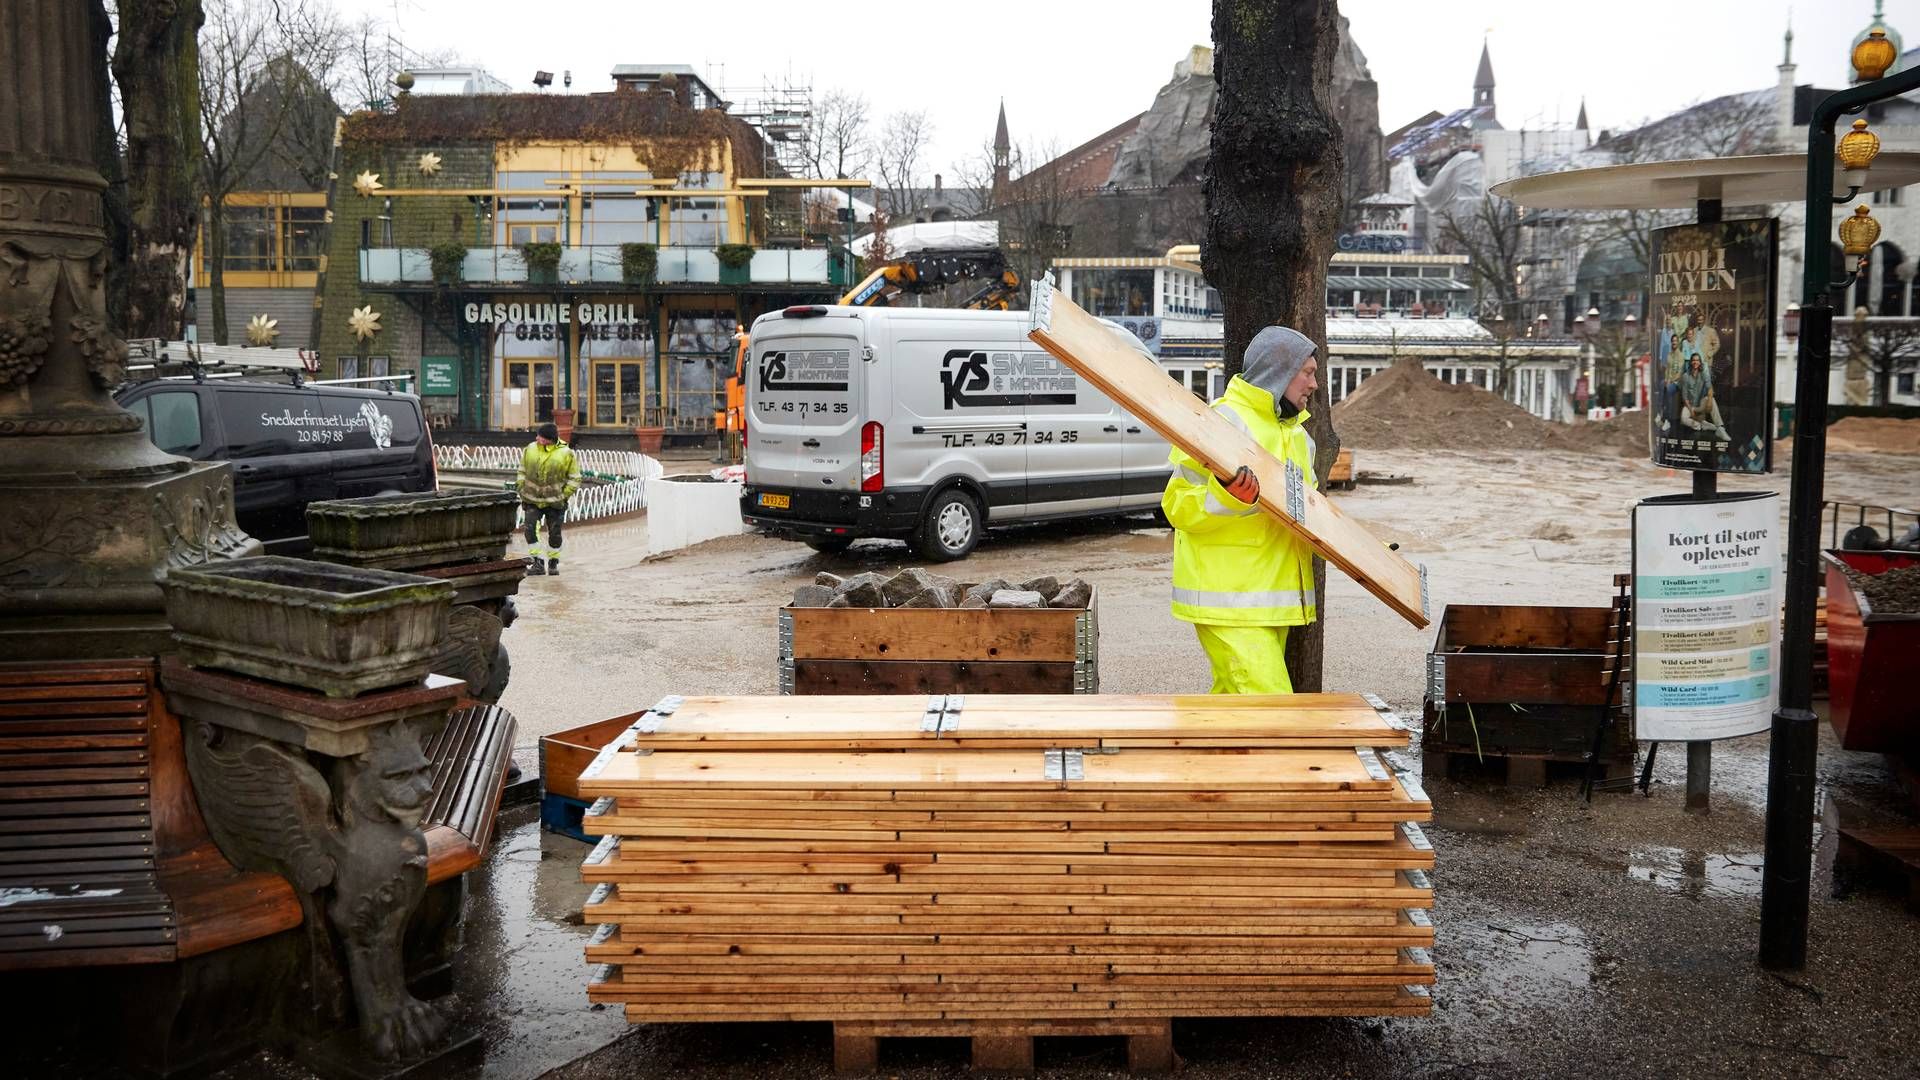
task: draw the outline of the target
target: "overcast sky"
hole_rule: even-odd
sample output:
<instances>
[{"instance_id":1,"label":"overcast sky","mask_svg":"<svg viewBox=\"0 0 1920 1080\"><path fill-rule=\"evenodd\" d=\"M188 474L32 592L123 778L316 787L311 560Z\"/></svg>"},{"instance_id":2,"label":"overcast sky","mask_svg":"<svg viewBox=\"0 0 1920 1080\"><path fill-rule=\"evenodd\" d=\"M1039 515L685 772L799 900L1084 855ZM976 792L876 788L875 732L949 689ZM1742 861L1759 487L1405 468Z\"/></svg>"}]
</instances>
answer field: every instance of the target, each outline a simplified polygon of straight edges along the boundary
<instances>
[{"instance_id":1,"label":"overcast sky","mask_svg":"<svg viewBox=\"0 0 1920 1080\"><path fill-rule=\"evenodd\" d=\"M786 0L738 0L723 4L658 4L625 0L572 0L531 4L501 0L335 0L346 13L370 12L398 26L398 38L416 49L451 49L518 88L530 89L534 70L573 71L575 93L610 89L609 70L616 63L687 63L737 101L770 81L853 90L868 98L877 117L896 110L925 110L935 126L927 172L944 171L988 141L1003 97L1015 143L1069 148L1147 108L1191 44L1210 44L1210 4L1202 0L1061 0L1054 3L804 4ZM1492 51L1500 119L1508 127L1571 126L1584 96L1594 129L1619 129L1719 94L1774 86L1791 5L1785 0L1629 0L1577 5L1538 0L1348 0L1340 5L1380 87L1381 125L1388 132L1428 111L1468 105L1483 37ZM1848 45L1871 18L1872 0L1802 0L1792 15L1797 82L1844 86ZM1920 45L1920 0L1890 0L1886 20Z\"/></svg>"}]
</instances>

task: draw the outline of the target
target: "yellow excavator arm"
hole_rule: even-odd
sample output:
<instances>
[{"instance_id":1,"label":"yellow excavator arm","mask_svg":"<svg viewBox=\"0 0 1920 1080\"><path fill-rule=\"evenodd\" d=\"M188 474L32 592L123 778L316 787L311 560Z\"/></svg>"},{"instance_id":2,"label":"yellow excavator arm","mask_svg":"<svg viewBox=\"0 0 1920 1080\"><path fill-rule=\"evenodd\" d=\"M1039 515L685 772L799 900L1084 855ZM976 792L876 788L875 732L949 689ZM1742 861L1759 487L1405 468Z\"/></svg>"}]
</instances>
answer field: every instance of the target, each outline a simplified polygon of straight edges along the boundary
<instances>
[{"instance_id":1,"label":"yellow excavator arm","mask_svg":"<svg viewBox=\"0 0 1920 1080\"><path fill-rule=\"evenodd\" d=\"M920 293L966 280L990 279L990 283L960 306L965 309L1007 310L1019 293L1021 280L1018 274L1005 265L1004 255L996 248L924 252L883 263L840 299L839 304L850 306L883 306L900 293Z\"/></svg>"}]
</instances>

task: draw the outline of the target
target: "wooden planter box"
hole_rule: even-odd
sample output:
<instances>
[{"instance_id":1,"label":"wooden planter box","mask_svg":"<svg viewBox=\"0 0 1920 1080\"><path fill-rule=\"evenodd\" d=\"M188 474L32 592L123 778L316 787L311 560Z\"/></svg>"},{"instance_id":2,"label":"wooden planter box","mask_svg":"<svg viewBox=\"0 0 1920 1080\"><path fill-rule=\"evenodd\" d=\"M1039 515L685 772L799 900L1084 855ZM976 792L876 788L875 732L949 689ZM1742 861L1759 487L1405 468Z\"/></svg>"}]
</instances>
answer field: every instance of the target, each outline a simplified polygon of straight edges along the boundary
<instances>
[{"instance_id":1,"label":"wooden planter box","mask_svg":"<svg viewBox=\"0 0 1920 1080\"><path fill-rule=\"evenodd\" d=\"M1607 703L1615 612L1614 608L1449 605L1442 616L1429 660L1422 749L1428 754L1454 753L1545 761L1584 761L1590 751L1601 707ZM1601 752L1603 761L1631 767L1636 750L1631 715L1631 670L1622 676L1615 695L1614 720Z\"/></svg>"},{"instance_id":2,"label":"wooden planter box","mask_svg":"<svg viewBox=\"0 0 1920 1080\"><path fill-rule=\"evenodd\" d=\"M1920 747L1920 698L1913 690L1913 670L1920 661L1920 613L1877 613L1842 571L1847 566L1869 574L1885 573L1906 561L1872 553L1828 552L1822 556L1826 574L1827 645L1831 723L1844 749L1907 754Z\"/></svg>"},{"instance_id":3,"label":"wooden planter box","mask_svg":"<svg viewBox=\"0 0 1920 1080\"><path fill-rule=\"evenodd\" d=\"M779 613L780 693L792 694L1098 693L1097 591L1086 609L782 608Z\"/></svg>"},{"instance_id":4,"label":"wooden planter box","mask_svg":"<svg viewBox=\"0 0 1920 1080\"><path fill-rule=\"evenodd\" d=\"M544 736L539 739L539 767L542 796L541 815L543 828L581 840L593 839L582 831L582 819L589 802L580 796L579 775L607 744L619 737L633 722L633 715L622 715Z\"/></svg>"}]
</instances>

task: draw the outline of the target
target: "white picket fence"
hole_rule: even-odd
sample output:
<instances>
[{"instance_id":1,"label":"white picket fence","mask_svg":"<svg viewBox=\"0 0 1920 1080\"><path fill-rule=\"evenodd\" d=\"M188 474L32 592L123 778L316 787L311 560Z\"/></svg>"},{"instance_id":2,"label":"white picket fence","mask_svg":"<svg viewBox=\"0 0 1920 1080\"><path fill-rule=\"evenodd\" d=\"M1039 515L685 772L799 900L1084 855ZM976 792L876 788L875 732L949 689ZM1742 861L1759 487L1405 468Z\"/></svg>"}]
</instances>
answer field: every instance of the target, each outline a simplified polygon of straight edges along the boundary
<instances>
[{"instance_id":1,"label":"white picket fence","mask_svg":"<svg viewBox=\"0 0 1920 1080\"><path fill-rule=\"evenodd\" d=\"M659 461L637 452L579 449L574 451L585 481L570 502L566 517L567 522L590 520L634 512L646 508L646 482L665 474ZM434 448L439 471L500 474L509 483L518 469L523 450L511 447L438 445Z\"/></svg>"}]
</instances>

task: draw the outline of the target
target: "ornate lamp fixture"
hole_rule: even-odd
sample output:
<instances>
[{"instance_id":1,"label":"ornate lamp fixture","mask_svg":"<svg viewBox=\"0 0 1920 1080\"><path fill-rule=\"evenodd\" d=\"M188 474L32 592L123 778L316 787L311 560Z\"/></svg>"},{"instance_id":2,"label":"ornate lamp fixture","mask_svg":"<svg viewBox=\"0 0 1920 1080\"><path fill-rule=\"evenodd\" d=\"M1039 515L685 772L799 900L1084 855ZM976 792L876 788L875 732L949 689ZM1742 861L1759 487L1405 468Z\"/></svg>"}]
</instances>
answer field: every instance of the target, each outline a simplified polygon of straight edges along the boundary
<instances>
[{"instance_id":1,"label":"ornate lamp fixture","mask_svg":"<svg viewBox=\"0 0 1920 1080\"><path fill-rule=\"evenodd\" d=\"M1858 259L1855 276L1866 274L1870 252L1881 234L1881 225L1872 217L1868 205L1862 204L1857 206L1854 214L1841 222L1838 229L1845 256Z\"/></svg>"},{"instance_id":2,"label":"ornate lamp fixture","mask_svg":"<svg viewBox=\"0 0 1920 1080\"><path fill-rule=\"evenodd\" d=\"M1883 27L1876 25L1869 31L1867 36L1856 44L1851 55L1851 61L1859 81L1870 81L1880 79L1897 58L1897 52Z\"/></svg>"}]
</instances>

